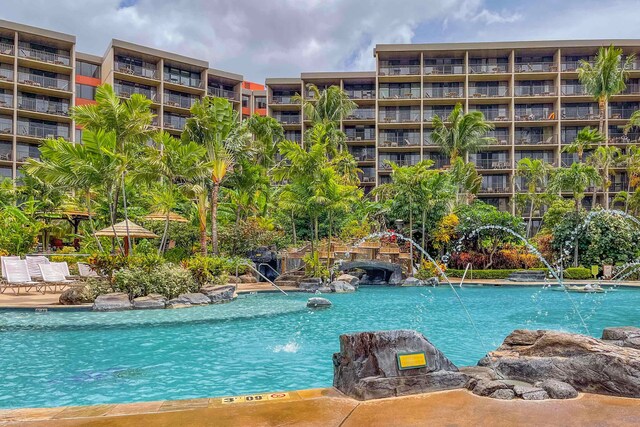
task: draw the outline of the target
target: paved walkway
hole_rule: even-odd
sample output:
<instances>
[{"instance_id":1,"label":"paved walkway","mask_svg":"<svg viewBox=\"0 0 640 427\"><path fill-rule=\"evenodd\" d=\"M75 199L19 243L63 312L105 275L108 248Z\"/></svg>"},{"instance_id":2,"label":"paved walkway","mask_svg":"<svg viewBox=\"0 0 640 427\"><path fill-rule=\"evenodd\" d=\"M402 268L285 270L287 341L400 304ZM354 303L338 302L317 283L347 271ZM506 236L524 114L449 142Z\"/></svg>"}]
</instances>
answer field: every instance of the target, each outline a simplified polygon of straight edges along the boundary
<instances>
[{"instance_id":1,"label":"paved walkway","mask_svg":"<svg viewBox=\"0 0 640 427\"><path fill-rule=\"evenodd\" d=\"M221 398L80 407L5 410L0 412L0 425L22 426L168 426L320 426L325 427L396 426L574 426L640 426L640 400L587 394L570 400L524 401L520 400L504 401L478 397L465 390L458 390L363 402L353 400L332 389L313 389L274 395L274 399L257 402L224 403Z\"/></svg>"}]
</instances>

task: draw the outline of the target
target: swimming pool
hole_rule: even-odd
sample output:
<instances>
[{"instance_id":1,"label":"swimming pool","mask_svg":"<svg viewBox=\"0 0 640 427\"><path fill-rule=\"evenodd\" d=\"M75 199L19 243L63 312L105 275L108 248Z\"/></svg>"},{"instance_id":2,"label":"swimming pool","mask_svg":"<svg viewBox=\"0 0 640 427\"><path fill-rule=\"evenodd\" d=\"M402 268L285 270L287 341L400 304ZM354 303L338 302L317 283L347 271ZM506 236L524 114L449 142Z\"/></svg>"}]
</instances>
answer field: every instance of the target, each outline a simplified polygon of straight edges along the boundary
<instances>
[{"instance_id":1,"label":"swimming pool","mask_svg":"<svg viewBox=\"0 0 640 427\"><path fill-rule=\"evenodd\" d=\"M42 314L31 311L0 311L0 407L38 407L193 398L332 386L332 354L339 349L338 337L341 333L371 330L406 328L420 330L458 366L475 364L488 350L497 347L509 332L516 328L551 329L584 332L564 293L536 287L465 287L458 291L477 324L487 348L481 345L450 288L361 287L357 293L324 295L335 304L330 309L314 311L307 309L305 304L310 294L267 294L242 296L231 304L176 310L139 311L107 313L50 311ZM604 326L637 325L640 318L640 290L620 289L604 294L572 294L593 335L599 337Z\"/></svg>"}]
</instances>

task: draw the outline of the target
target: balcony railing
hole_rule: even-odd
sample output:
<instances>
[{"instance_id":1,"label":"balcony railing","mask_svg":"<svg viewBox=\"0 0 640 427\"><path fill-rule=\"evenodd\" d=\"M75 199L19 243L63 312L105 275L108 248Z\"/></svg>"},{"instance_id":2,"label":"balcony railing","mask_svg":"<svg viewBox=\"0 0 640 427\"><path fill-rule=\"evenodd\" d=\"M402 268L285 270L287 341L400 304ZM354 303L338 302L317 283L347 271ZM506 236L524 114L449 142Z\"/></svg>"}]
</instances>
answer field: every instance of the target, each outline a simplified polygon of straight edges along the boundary
<instances>
[{"instance_id":1,"label":"balcony railing","mask_svg":"<svg viewBox=\"0 0 640 427\"><path fill-rule=\"evenodd\" d=\"M615 107L609 109L609 119L616 120L625 119L629 119L633 113L638 109L636 108L615 108Z\"/></svg>"},{"instance_id":2,"label":"balcony railing","mask_svg":"<svg viewBox=\"0 0 640 427\"><path fill-rule=\"evenodd\" d=\"M0 146L0 161L11 161L12 159L12 151L11 144L8 145L8 147L4 144L3 143L1 148Z\"/></svg>"},{"instance_id":3,"label":"balcony railing","mask_svg":"<svg viewBox=\"0 0 640 427\"><path fill-rule=\"evenodd\" d=\"M270 100L270 104L299 104L301 100L297 99L294 99L294 95L273 95Z\"/></svg>"},{"instance_id":4,"label":"balcony railing","mask_svg":"<svg viewBox=\"0 0 640 427\"><path fill-rule=\"evenodd\" d=\"M625 90L620 94L625 95L635 95L640 94L640 83L630 83L632 84L627 84Z\"/></svg>"},{"instance_id":5,"label":"balcony railing","mask_svg":"<svg viewBox=\"0 0 640 427\"><path fill-rule=\"evenodd\" d=\"M562 94L564 96L584 96L589 95L583 85L567 85L563 84L561 88Z\"/></svg>"},{"instance_id":6,"label":"balcony railing","mask_svg":"<svg viewBox=\"0 0 640 427\"><path fill-rule=\"evenodd\" d=\"M597 108L574 108L566 107L562 109L562 120L599 120L599 114Z\"/></svg>"},{"instance_id":7,"label":"balcony railing","mask_svg":"<svg viewBox=\"0 0 640 427\"><path fill-rule=\"evenodd\" d=\"M348 141L364 141L375 140L375 133L373 129L372 128L371 132L355 133L356 134L350 133L346 133L347 142Z\"/></svg>"},{"instance_id":8,"label":"balcony railing","mask_svg":"<svg viewBox=\"0 0 640 427\"><path fill-rule=\"evenodd\" d=\"M11 118L1 117L0 118L0 134L11 134L12 132L13 122Z\"/></svg>"},{"instance_id":9,"label":"balcony railing","mask_svg":"<svg viewBox=\"0 0 640 427\"><path fill-rule=\"evenodd\" d=\"M301 117L302 116L299 115L295 116L274 116L274 117L279 123L284 124L300 124L301 122Z\"/></svg>"},{"instance_id":10,"label":"balcony railing","mask_svg":"<svg viewBox=\"0 0 640 427\"><path fill-rule=\"evenodd\" d=\"M515 96L556 96L556 91L554 85L545 85L543 86L516 86L515 91Z\"/></svg>"},{"instance_id":11,"label":"balcony railing","mask_svg":"<svg viewBox=\"0 0 640 427\"><path fill-rule=\"evenodd\" d=\"M391 170L392 168L388 162L392 162L399 166L411 166L417 164L419 161L419 157L416 159L403 159L383 158L379 158L379 169L384 170Z\"/></svg>"},{"instance_id":12,"label":"balcony railing","mask_svg":"<svg viewBox=\"0 0 640 427\"><path fill-rule=\"evenodd\" d=\"M483 74L508 73L508 64L469 64L469 72L472 74Z\"/></svg>"},{"instance_id":13,"label":"balcony railing","mask_svg":"<svg viewBox=\"0 0 640 427\"><path fill-rule=\"evenodd\" d=\"M464 64L449 64L445 65L424 65L424 75L439 75L460 74L464 74Z\"/></svg>"},{"instance_id":14,"label":"balcony railing","mask_svg":"<svg viewBox=\"0 0 640 427\"><path fill-rule=\"evenodd\" d=\"M374 161L375 159L375 150L371 149L369 150L352 150L351 153L354 158L358 161L362 162L367 161Z\"/></svg>"},{"instance_id":15,"label":"balcony railing","mask_svg":"<svg viewBox=\"0 0 640 427\"><path fill-rule=\"evenodd\" d=\"M376 91L372 89L362 90L355 89L353 90L346 90L345 88L345 92L347 96L351 99L375 99L375 97Z\"/></svg>"},{"instance_id":16,"label":"balcony railing","mask_svg":"<svg viewBox=\"0 0 640 427\"><path fill-rule=\"evenodd\" d=\"M33 59L39 61L59 65L70 66L70 55L65 53L53 53L37 49L32 48L25 46L20 46L18 51L18 55L24 58Z\"/></svg>"},{"instance_id":17,"label":"balcony railing","mask_svg":"<svg viewBox=\"0 0 640 427\"><path fill-rule=\"evenodd\" d=\"M13 107L13 95L4 93L0 95L0 107L10 108Z\"/></svg>"},{"instance_id":18,"label":"balcony railing","mask_svg":"<svg viewBox=\"0 0 640 427\"><path fill-rule=\"evenodd\" d=\"M425 98L460 98L464 96L463 88L425 88Z\"/></svg>"},{"instance_id":19,"label":"balcony railing","mask_svg":"<svg viewBox=\"0 0 640 427\"><path fill-rule=\"evenodd\" d=\"M115 70L122 73L152 79L157 79L158 77L157 68L155 64L147 63L143 63L143 65L135 65L130 63L126 63L115 61Z\"/></svg>"},{"instance_id":20,"label":"balcony railing","mask_svg":"<svg viewBox=\"0 0 640 427\"><path fill-rule=\"evenodd\" d=\"M65 102L42 99L32 98L22 96L18 96L18 109L32 111L56 115L68 116L69 112L69 103Z\"/></svg>"},{"instance_id":21,"label":"balcony railing","mask_svg":"<svg viewBox=\"0 0 640 427\"><path fill-rule=\"evenodd\" d=\"M192 105L200 98L171 93L165 91L164 95L163 100L164 105L189 109L193 106Z\"/></svg>"},{"instance_id":22,"label":"balcony railing","mask_svg":"<svg viewBox=\"0 0 640 427\"><path fill-rule=\"evenodd\" d=\"M485 136L488 138L492 138L494 140L488 143L486 144L488 145L509 145L510 143L510 137L508 133L504 134L506 133L496 134L489 133Z\"/></svg>"},{"instance_id":23,"label":"balcony railing","mask_svg":"<svg viewBox=\"0 0 640 427\"><path fill-rule=\"evenodd\" d=\"M4 68L0 66L0 81L13 81L13 70L8 68Z\"/></svg>"},{"instance_id":24,"label":"balcony railing","mask_svg":"<svg viewBox=\"0 0 640 427\"><path fill-rule=\"evenodd\" d=\"M617 182L615 183L611 183L610 188L609 186L609 191L614 192L627 191L629 187L627 182Z\"/></svg>"},{"instance_id":25,"label":"balcony railing","mask_svg":"<svg viewBox=\"0 0 640 427\"><path fill-rule=\"evenodd\" d=\"M165 72L162 79L166 82L178 85L185 86L193 88L198 88L203 89L204 85L203 81L199 78L189 77L178 75L167 72Z\"/></svg>"},{"instance_id":26,"label":"balcony railing","mask_svg":"<svg viewBox=\"0 0 640 427\"><path fill-rule=\"evenodd\" d=\"M285 134L284 139L287 140L300 143L302 139L302 137L301 133L295 132L285 132Z\"/></svg>"},{"instance_id":27,"label":"balcony railing","mask_svg":"<svg viewBox=\"0 0 640 427\"><path fill-rule=\"evenodd\" d=\"M576 72L581 65L581 61L563 61L561 65L561 71L566 72ZM594 61L588 61L593 65Z\"/></svg>"},{"instance_id":28,"label":"balcony railing","mask_svg":"<svg viewBox=\"0 0 640 427\"><path fill-rule=\"evenodd\" d=\"M507 169L511 169L511 163L509 160L489 159L475 159L474 163L478 169L500 169L498 170Z\"/></svg>"},{"instance_id":29,"label":"balcony railing","mask_svg":"<svg viewBox=\"0 0 640 427\"><path fill-rule=\"evenodd\" d=\"M493 97L504 97L509 96L509 91L507 87L469 87L469 93L470 97L476 98Z\"/></svg>"},{"instance_id":30,"label":"balcony railing","mask_svg":"<svg viewBox=\"0 0 640 427\"><path fill-rule=\"evenodd\" d=\"M20 83L36 87L42 87L59 90L68 91L70 90L69 81L64 79L49 77L23 72L18 72L18 79L19 83Z\"/></svg>"},{"instance_id":31,"label":"balcony railing","mask_svg":"<svg viewBox=\"0 0 640 427\"><path fill-rule=\"evenodd\" d=\"M0 42L0 54L9 55L13 55L14 53L14 45L10 43L2 42Z\"/></svg>"},{"instance_id":32,"label":"balcony railing","mask_svg":"<svg viewBox=\"0 0 640 427\"><path fill-rule=\"evenodd\" d=\"M60 138L69 139L69 130L68 126L52 125L47 124L18 121L17 131L19 135L40 138L48 138L46 139Z\"/></svg>"},{"instance_id":33,"label":"balcony railing","mask_svg":"<svg viewBox=\"0 0 640 427\"><path fill-rule=\"evenodd\" d=\"M186 123L187 117L174 116L170 115L165 115L163 122L165 129L184 130Z\"/></svg>"},{"instance_id":34,"label":"balcony railing","mask_svg":"<svg viewBox=\"0 0 640 427\"><path fill-rule=\"evenodd\" d=\"M471 109L471 111L477 111L483 113L486 120L493 121L508 121L510 116L509 111L502 109L481 109L477 108L475 109Z\"/></svg>"},{"instance_id":35,"label":"balcony railing","mask_svg":"<svg viewBox=\"0 0 640 427\"><path fill-rule=\"evenodd\" d=\"M18 145L16 152L16 162L26 162L30 158L36 159L40 159L40 151L37 147Z\"/></svg>"},{"instance_id":36,"label":"balcony railing","mask_svg":"<svg viewBox=\"0 0 640 427\"><path fill-rule=\"evenodd\" d=\"M361 182L362 183L375 183L376 180L374 175L368 175L358 174L359 179Z\"/></svg>"},{"instance_id":37,"label":"balcony railing","mask_svg":"<svg viewBox=\"0 0 640 427\"><path fill-rule=\"evenodd\" d=\"M386 112L382 111L379 115L379 121L382 123L411 123L420 121L420 111L404 112Z\"/></svg>"},{"instance_id":38,"label":"balcony railing","mask_svg":"<svg viewBox=\"0 0 640 427\"><path fill-rule=\"evenodd\" d=\"M157 93L155 88L145 88L137 86L125 85L117 83L114 86L116 94L121 97L128 98L134 94L140 94L145 96L149 99L153 101L157 101Z\"/></svg>"},{"instance_id":39,"label":"balcony railing","mask_svg":"<svg viewBox=\"0 0 640 427\"><path fill-rule=\"evenodd\" d=\"M419 135L405 136L387 135L381 134L379 140L379 147L399 147L420 146L420 140Z\"/></svg>"},{"instance_id":40,"label":"balcony railing","mask_svg":"<svg viewBox=\"0 0 640 427\"><path fill-rule=\"evenodd\" d=\"M614 144L621 144L636 143L640 142L640 132L630 132L626 134L622 132L609 132L609 143Z\"/></svg>"},{"instance_id":41,"label":"balcony railing","mask_svg":"<svg viewBox=\"0 0 640 427\"><path fill-rule=\"evenodd\" d=\"M224 98L237 101L238 100L238 96L235 91L219 88L213 87L209 87L208 90L208 95L214 97Z\"/></svg>"},{"instance_id":42,"label":"balcony railing","mask_svg":"<svg viewBox=\"0 0 640 427\"><path fill-rule=\"evenodd\" d=\"M420 88L397 89L393 89L389 90L390 89L381 88L379 93L380 99L420 99Z\"/></svg>"},{"instance_id":43,"label":"balcony railing","mask_svg":"<svg viewBox=\"0 0 640 427\"><path fill-rule=\"evenodd\" d=\"M516 73L533 72L557 72L557 65L553 62L529 62L525 63L515 63L515 69Z\"/></svg>"},{"instance_id":44,"label":"balcony railing","mask_svg":"<svg viewBox=\"0 0 640 427\"><path fill-rule=\"evenodd\" d=\"M484 194L499 193L509 193L512 191L511 190L506 184L502 184L497 186L490 185L481 187L479 192Z\"/></svg>"},{"instance_id":45,"label":"balcony railing","mask_svg":"<svg viewBox=\"0 0 640 427\"><path fill-rule=\"evenodd\" d=\"M533 110L529 109L516 109L515 114L515 121L534 121L553 120L557 119L555 111L551 109Z\"/></svg>"},{"instance_id":46,"label":"balcony railing","mask_svg":"<svg viewBox=\"0 0 640 427\"><path fill-rule=\"evenodd\" d=\"M420 65L399 65L397 66L380 66L379 71L379 76L390 76L413 75L420 75Z\"/></svg>"},{"instance_id":47,"label":"balcony railing","mask_svg":"<svg viewBox=\"0 0 640 427\"><path fill-rule=\"evenodd\" d=\"M435 116L437 116L444 121L446 121L448 117L451 113L453 111L453 107L452 109L426 110L425 109L424 116L424 121L432 121Z\"/></svg>"},{"instance_id":48,"label":"balcony railing","mask_svg":"<svg viewBox=\"0 0 640 427\"><path fill-rule=\"evenodd\" d=\"M520 133L516 132L515 137L515 145L524 145L547 144L556 144L557 140L555 135L540 134Z\"/></svg>"},{"instance_id":49,"label":"balcony railing","mask_svg":"<svg viewBox=\"0 0 640 427\"><path fill-rule=\"evenodd\" d=\"M352 113L343 120L374 120L375 118L375 112L373 109L367 110L360 109L350 112Z\"/></svg>"}]
</instances>

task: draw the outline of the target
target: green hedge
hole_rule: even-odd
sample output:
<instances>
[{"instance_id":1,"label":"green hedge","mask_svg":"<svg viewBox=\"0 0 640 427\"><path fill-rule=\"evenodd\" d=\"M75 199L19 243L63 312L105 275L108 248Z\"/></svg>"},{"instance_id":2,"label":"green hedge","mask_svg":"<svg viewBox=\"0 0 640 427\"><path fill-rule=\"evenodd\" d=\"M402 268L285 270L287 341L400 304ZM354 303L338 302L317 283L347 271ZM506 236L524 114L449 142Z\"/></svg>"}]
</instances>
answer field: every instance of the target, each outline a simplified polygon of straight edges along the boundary
<instances>
[{"instance_id":1,"label":"green hedge","mask_svg":"<svg viewBox=\"0 0 640 427\"><path fill-rule=\"evenodd\" d=\"M504 279L508 278L511 274L517 271L524 271L521 269L490 269L488 270L478 270L468 271L466 278L469 279ZM444 272L448 275L446 276L460 278L464 275L464 270L449 269ZM527 270L530 271L545 271L547 269L539 268Z\"/></svg>"},{"instance_id":2,"label":"green hedge","mask_svg":"<svg viewBox=\"0 0 640 427\"><path fill-rule=\"evenodd\" d=\"M575 268L568 268L564 270L564 279L573 280L582 280L593 279L593 275L590 269L582 267Z\"/></svg>"}]
</instances>

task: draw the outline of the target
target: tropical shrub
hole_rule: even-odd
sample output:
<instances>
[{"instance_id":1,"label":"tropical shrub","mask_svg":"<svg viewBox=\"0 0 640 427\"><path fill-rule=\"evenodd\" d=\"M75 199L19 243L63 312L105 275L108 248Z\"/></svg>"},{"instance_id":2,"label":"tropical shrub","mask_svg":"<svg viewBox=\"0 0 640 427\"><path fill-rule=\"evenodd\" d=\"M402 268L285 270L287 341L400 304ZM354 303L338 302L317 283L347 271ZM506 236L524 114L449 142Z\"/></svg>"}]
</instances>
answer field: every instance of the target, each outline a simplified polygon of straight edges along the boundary
<instances>
[{"instance_id":1,"label":"tropical shrub","mask_svg":"<svg viewBox=\"0 0 640 427\"><path fill-rule=\"evenodd\" d=\"M189 271L181 267L168 263L157 266L152 271L147 271L141 267L137 267L125 268L115 272L114 277L114 289L118 291L127 293L133 298L147 295L151 293L155 293L163 295L168 298L173 298L183 293L197 292L199 286Z\"/></svg>"},{"instance_id":2,"label":"tropical shrub","mask_svg":"<svg viewBox=\"0 0 640 427\"><path fill-rule=\"evenodd\" d=\"M33 220L28 217L19 209L13 206L5 206L0 208L0 249L5 251L12 255L23 255L32 251L36 246L39 233L44 225L42 222Z\"/></svg>"},{"instance_id":3,"label":"tropical shrub","mask_svg":"<svg viewBox=\"0 0 640 427\"><path fill-rule=\"evenodd\" d=\"M584 280L593 279L593 275L591 269L582 267L572 267L564 269L563 277L564 279L573 280Z\"/></svg>"},{"instance_id":4,"label":"tropical shrub","mask_svg":"<svg viewBox=\"0 0 640 427\"><path fill-rule=\"evenodd\" d=\"M203 256L197 256L183 261L183 267L190 271L194 279L199 286L214 284L215 285L226 283L227 275L232 272L235 274L236 268L248 262L239 258L211 257ZM244 273L244 269L238 268L238 273Z\"/></svg>"},{"instance_id":5,"label":"tropical shrub","mask_svg":"<svg viewBox=\"0 0 640 427\"><path fill-rule=\"evenodd\" d=\"M226 254L234 256L246 256L248 252L258 249L260 247L268 247L276 249L280 249L286 246L288 239L282 230L276 229L271 222L258 218L252 217L227 226L219 229L219 238L222 251Z\"/></svg>"},{"instance_id":6,"label":"tropical shrub","mask_svg":"<svg viewBox=\"0 0 640 427\"><path fill-rule=\"evenodd\" d=\"M470 279L504 279L508 278L511 274L517 271L523 271L520 269L500 269L478 270L468 271L466 277ZM445 273L450 277L460 278L464 275L464 270L460 269L450 269ZM548 271L544 268L533 268L535 269L530 269L530 271Z\"/></svg>"},{"instance_id":7,"label":"tropical shrub","mask_svg":"<svg viewBox=\"0 0 640 427\"><path fill-rule=\"evenodd\" d=\"M306 277L318 277L323 279L327 279L330 275L328 268L326 267L326 263L320 261L317 251L313 253L309 253L304 256L303 261L305 265L305 273Z\"/></svg>"}]
</instances>

